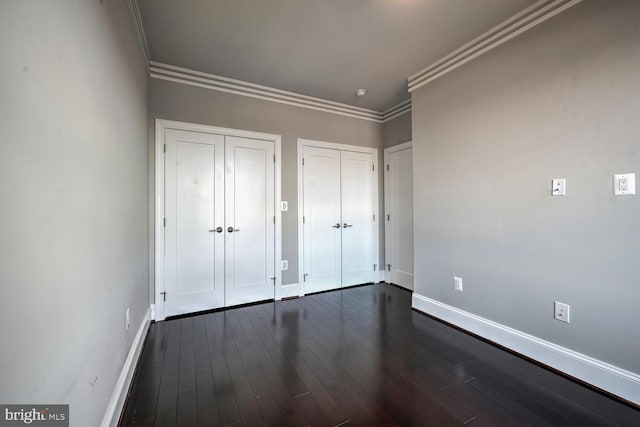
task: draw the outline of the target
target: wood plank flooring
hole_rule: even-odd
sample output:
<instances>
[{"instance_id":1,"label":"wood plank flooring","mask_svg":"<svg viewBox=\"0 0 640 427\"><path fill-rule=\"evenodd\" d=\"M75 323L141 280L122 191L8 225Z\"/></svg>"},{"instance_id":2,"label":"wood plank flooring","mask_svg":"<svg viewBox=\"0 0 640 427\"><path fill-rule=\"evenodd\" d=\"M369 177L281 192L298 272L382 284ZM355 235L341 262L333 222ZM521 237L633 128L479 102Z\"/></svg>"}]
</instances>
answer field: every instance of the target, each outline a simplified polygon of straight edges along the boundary
<instances>
[{"instance_id":1,"label":"wood plank flooring","mask_svg":"<svg viewBox=\"0 0 640 427\"><path fill-rule=\"evenodd\" d=\"M640 411L611 399L444 324L411 310L411 293L390 285L378 284L307 296L299 299L257 305L151 324L120 426L462 426L640 426Z\"/></svg>"}]
</instances>

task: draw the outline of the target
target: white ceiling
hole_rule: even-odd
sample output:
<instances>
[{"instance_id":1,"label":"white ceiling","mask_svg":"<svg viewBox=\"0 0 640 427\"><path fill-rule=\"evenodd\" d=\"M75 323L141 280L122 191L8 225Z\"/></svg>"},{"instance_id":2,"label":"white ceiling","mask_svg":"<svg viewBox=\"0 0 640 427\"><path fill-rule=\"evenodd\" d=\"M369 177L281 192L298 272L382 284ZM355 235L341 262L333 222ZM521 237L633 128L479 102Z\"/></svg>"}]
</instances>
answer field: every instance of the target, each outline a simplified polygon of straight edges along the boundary
<instances>
[{"instance_id":1,"label":"white ceiling","mask_svg":"<svg viewBox=\"0 0 640 427\"><path fill-rule=\"evenodd\" d=\"M151 60L362 107L382 111L409 98L407 91L407 77L429 65L453 50L530 5L535 0L180 0L138 0ZM354 92L359 88L367 88L367 96L358 99Z\"/></svg>"}]
</instances>

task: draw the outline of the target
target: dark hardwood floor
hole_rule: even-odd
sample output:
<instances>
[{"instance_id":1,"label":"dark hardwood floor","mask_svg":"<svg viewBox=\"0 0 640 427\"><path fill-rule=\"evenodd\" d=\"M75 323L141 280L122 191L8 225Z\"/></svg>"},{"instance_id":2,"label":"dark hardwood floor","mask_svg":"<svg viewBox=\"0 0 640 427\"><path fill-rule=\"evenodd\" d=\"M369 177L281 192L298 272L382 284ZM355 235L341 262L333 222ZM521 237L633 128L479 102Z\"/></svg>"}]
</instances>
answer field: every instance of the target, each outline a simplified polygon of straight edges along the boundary
<instances>
[{"instance_id":1,"label":"dark hardwood floor","mask_svg":"<svg viewBox=\"0 0 640 427\"><path fill-rule=\"evenodd\" d=\"M426 316L411 310L411 293L387 284L360 287L156 323L151 325L121 422L121 426L338 426L446 425L491 426L640 426L640 411L625 405Z\"/></svg>"}]
</instances>

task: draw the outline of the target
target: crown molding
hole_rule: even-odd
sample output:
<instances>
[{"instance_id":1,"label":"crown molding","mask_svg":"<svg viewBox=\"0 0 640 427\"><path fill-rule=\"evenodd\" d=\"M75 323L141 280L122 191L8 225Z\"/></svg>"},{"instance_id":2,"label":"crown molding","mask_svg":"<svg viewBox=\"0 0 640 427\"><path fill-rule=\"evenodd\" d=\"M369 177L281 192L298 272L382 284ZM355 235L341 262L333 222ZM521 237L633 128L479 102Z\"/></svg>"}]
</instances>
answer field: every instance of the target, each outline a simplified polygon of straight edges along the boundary
<instances>
[{"instance_id":1,"label":"crown molding","mask_svg":"<svg viewBox=\"0 0 640 427\"><path fill-rule=\"evenodd\" d=\"M407 113L411 111L411 99L407 100L393 106L386 110L381 113L382 117L382 123L385 123L395 118Z\"/></svg>"},{"instance_id":2,"label":"crown molding","mask_svg":"<svg viewBox=\"0 0 640 427\"><path fill-rule=\"evenodd\" d=\"M204 88L224 92L305 108L381 123L406 112L408 106L410 110L410 101L404 102L401 111L398 104L385 112L373 110L291 92L239 80L152 61L150 61L150 77Z\"/></svg>"},{"instance_id":3,"label":"crown molding","mask_svg":"<svg viewBox=\"0 0 640 427\"><path fill-rule=\"evenodd\" d=\"M408 78L409 92L412 92L430 82L452 71L475 58L489 51L524 32L536 26L567 9L581 2L583 0L541 0L498 25L415 74Z\"/></svg>"},{"instance_id":4,"label":"crown molding","mask_svg":"<svg viewBox=\"0 0 640 427\"><path fill-rule=\"evenodd\" d=\"M150 56L146 36L142 22L141 16L137 0L128 0L127 3L133 20L136 28L139 40L143 53L145 62L148 70L150 65Z\"/></svg>"}]
</instances>

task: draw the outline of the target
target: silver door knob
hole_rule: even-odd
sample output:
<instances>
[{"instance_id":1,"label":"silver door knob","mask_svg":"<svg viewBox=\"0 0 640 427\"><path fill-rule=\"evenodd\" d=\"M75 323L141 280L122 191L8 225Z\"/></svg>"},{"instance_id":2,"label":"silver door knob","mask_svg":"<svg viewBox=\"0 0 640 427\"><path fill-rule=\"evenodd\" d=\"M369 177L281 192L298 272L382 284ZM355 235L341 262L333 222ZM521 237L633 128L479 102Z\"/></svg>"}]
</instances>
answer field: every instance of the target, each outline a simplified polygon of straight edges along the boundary
<instances>
[{"instance_id":1,"label":"silver door knob","mask_svg":"<svg viewBox=\"0 0 640 427\"><path fill-rule=\"evenodd\" d=\"M234 232L238 232L241 230L239 229L235 229L235 228L230 226L230 227L227 228L227 231L230 233Z\"/></svg>"},{"instance_id":2,"label":"silver door knob","mask_svg":"<svg viewBox=\"0 0 640 427\"><path fill-rule=\"evenodd\" d=\"M337 229L341 227L342 226L338 223L337 223L331 227Z\"/></svg>"},{"instance_id":3,"label":"silver door knob","mask_svg":"<svg viewBox=\"0 0 640 427\"><path fill-rule=\"evenodd\" d=\"M343 228L349 228L354 226L351 224L344 223L343 226Z\"/></svg>"},{"instance_id":4,"label":"silver door knob","mask_svg":"<svg viewBox=\"0 0 640 427\"><path fill-rule=\"evenodd\" d=\"M209 232L214 232L221 233L223 232L223 228L219 226L220 227L218 227L214 229L209 230Z\"/></svg>"}]
</instances>

